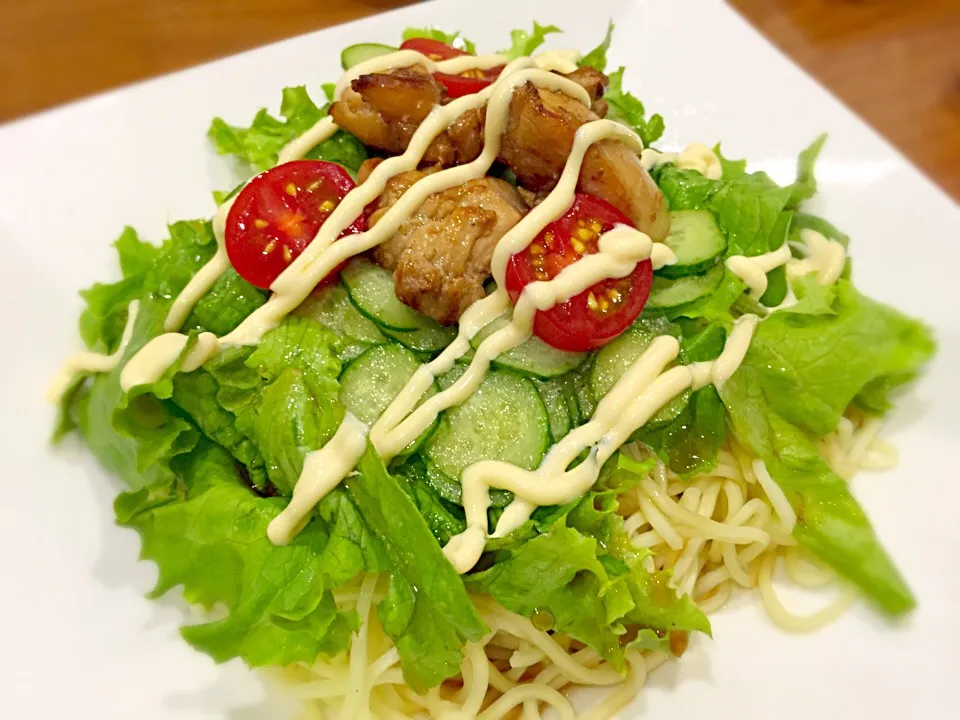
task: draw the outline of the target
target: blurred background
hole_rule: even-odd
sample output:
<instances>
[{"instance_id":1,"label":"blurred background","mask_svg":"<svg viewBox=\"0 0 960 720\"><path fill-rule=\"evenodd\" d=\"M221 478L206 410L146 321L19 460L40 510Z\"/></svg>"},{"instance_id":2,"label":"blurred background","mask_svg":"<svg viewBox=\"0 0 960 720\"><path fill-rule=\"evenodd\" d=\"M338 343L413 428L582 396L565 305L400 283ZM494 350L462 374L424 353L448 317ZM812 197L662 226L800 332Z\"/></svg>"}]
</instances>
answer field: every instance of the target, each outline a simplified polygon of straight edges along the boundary
<instances>
[{"instance_id":1,"label":"blurred background","mask_svg":"<svg viewBox=\"0 0 960 720\"><path fill-rule=\"evenodd\" d=\"M409 4L409 0L111 0L0 0L0 123L86 95L302 33ZM754 26L897 146L955 199L960 201L960 0L727 0Z\"/></svg>"}]
</instances>

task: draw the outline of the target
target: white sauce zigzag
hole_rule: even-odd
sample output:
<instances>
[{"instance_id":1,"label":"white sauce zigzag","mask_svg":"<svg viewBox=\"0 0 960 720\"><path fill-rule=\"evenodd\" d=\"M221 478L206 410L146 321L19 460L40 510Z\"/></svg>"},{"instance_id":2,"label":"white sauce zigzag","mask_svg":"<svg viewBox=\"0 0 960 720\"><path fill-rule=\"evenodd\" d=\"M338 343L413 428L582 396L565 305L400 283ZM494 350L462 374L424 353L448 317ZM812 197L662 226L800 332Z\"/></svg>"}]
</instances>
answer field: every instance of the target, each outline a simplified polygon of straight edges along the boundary
<instances>
[{"instance_id":1,"label":"white sauce zigzag","mask_svg":"<svg viewBox=\"0 0 960 720\"><path fill-rule=\"evenodd\" d=\"M463 56L436 63L413 51L401 51L369 60L346 72L337 84L336 97L359 75L418 64L431 71L452 72L507 64L497 81L482 91L434 108L415 132L404 154L384 160L364 183L349 192L327 219L307 248L273 283L271 298L225 338L204 332L181 362L183 371L195 369L228 345L255 345L264 334L278 325L336 265L387 240L428 196L485 175L496 158L514 89L525 82L564 93L589 107L590 99L583 87L550 71L572 72L580 55L574 51L557 51L507 62L503 56ZM416 407L424 391L470 349L470 341L487 323L511 310L510 300L502 289L471 306L461 319L457 338L434 360L423 365L370 429L347 412L337 434L322 448L307 455L290 503L271 523L268 533L273 543L288 543L305 523L314 506L356 466L369 441L383 458L391 458L432 423L437 414L468 399L482 381L493 359L530 338L535 311L552 308L603 279L625 277L641 262L651 260L656 268L675 260L669 250L635 229L619 226L600 237L599 252L580 259L549 281L528 284L514 308L510 323L483 341L466 372L453 385ZM486 514L491 487L511 490L516 497L499 521L494 536L504 536L523 523L537 506L568 502L591 488L602 465L650 417L685 389L723 383L736 370L747 351L758 318L746 315L739 320L718 360L668 368L680 350L675 338L658 336L598 405L590 421L572 431L551 449L539 468L531 472L500 461L483 461L467 467L461 479L469 529L451 540L444 550L459 572L470 570L482 552L487 538ZM524 249L545 226L564 214L572 202L584 154L591 145L606 138L617 138L639 152L648 165L668 160L645 150L636 134L615 122L599 120L580 127L561 176L551 194L503 237L494 252L490 270L501 288L508 258ZM418 181L368 231L336 240L396 174L415 169L432 141L464 112L486 106L484 148L477 160L432 174ZM167 332L150 341L128 363L120 377L125 390L154 381L182 356L189 339L177 331L193 307L229 266L222 244L230 200L219 208L213 223L219 249L174 302L164 325ZM339 129L328 116L280 151L280 163L299 158ZM719 161L709 148L695 144L669 160L719 178ZM772 258L733 258L731 271L744 275L753 292L771 261L789 262L789 248ZM810 258L803 260L824 279L835 276L836 250L814 238L807 241ZM74 359L70 368L85 370L114 367L126 344L114 356ZM591 450L588 459L570 471L569 464L585 449Z\"/></svg>"}]
</instances>

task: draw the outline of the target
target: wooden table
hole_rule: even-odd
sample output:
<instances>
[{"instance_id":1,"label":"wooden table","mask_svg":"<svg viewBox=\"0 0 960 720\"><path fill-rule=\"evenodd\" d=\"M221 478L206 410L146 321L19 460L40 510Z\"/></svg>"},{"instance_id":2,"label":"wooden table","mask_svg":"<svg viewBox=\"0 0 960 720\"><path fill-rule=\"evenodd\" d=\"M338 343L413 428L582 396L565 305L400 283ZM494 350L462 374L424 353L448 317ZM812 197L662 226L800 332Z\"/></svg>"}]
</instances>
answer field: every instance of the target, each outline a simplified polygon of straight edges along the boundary
<instances>
[{"instance_id":1,"label":"wooden table","mask_svg":"<svg viewBox=\"0 0 960 720\"><path fill-rule=\"evenodd\" d=\"M404 4L407 0L145 0L0 0L0 122L101 90ZM731 4L791 57L858 112L956 198L960 200L960 0L729 0Z\"/></svg>"}]
</instances>

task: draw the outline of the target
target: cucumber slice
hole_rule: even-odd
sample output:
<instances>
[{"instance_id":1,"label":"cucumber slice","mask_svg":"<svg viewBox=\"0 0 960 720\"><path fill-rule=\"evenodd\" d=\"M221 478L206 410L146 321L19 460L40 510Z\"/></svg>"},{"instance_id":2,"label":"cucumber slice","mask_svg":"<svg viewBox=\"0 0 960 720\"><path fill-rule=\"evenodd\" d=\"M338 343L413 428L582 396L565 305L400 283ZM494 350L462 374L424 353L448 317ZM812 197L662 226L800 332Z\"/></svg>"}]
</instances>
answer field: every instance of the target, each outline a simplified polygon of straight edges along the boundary
<instances>
[{"instance_id":1,"label":"cucumber slice","mask_svg":"<svg viewBox=\"0 0 960 720\"><path fill-rule=\"evenodd\" d=\"M582 368L571 374L577 409L582 422L588 421L593 415L596 409L597 403L590 386L589 378L592 370L592 365L587 368Z\"/></svg>"},{"instance_id":2,"label":"cucumber slice","mask_svg":"<svg viewBox=\"0 0 960 720\"><path fill-rule=\"evenodd\" d=\"M663 277L676 278L705 272L718 263L727 247L727 240L718 226L712 213L706 210L684 210L670 213L670 232L664 242L676 255L677 260L674 264L665 266L656 272Z\"/></svg>"},{"instance_id":3,"label":"cucumber slice","mask_svg":"<svg viewBox=\"0 0 960 720\"><path fill-rule=\"evenodd\" d=\"M340 400L349 411L363 423L371 425L378 419L403 388L420 365L419 361L413 353L397 344L391 344L372 346L349 364L340 377ZM404 450L403 454L408 454L416 450L438 425L437 420ZM423 401L436 393L436 388L432 387L423 395Z\"/></svg>"},{"instance_id":4,"label":"cucumber slice","mask_svg":"<svg viewBox=\"0 0 960 720\"><path fill-rule=\"evenodd\" d=\"M665 310L689 303L714 292L718 289L724 279L725 269L723 263L715 266L704 274L671 279L655 275L650 295L645 306L644 310Z\"/></svg>"},{"instance_id":5,"label":"cucumber slice","mask_svg":"<svg viewBox=\"0 0 960 720\"><path fill-rule=\"evenodd\" d=\"M533 336L522 344L498 356L493 362L494 367L512 370L521 374L546 379L562 375L580 366L586 357L587 353L570 352L559 350L545 343L537 337ZM477 348L488 337L508 324L508 317L502 316L487 324L471 341L472 347Z\"/></svg>"},{"instance_id":6,"label":"cucumber slice","mask_svg":"<svg viewBox=\"0 0 960 720\"><path fill-rule=\"evenodd\" d=\"M534 383L547 411L551 437L555 444L571 430L572 424L564 393L560 385L556 380L546 381L533 379Z\"/></svg>"},{"instance_id":7,"label":"cucumber slice","mask_svg":"<svg viewBox=\"0 0 960 720\"><path fill-rule=\"evenodd\" d=\"M643 431L650 431L659 429L671 423L682 413L689 403L690 398L692 394L690 390L686 390L668 403L663 407L643 426L637 432L638 436Z\"/></svg>"},{"instance_id":8,"label":"cucumber slice","mask_svg":"<svg viewBox=\"0 0 960 720\"><path fill-rule=\"evenodd\" d=\"M526 469L533 469L538 466L550 444L549 420L544 404L531 381L512 373L494 370L489 373L474 394L461 405L451 408L444 413L439 427L426 444L424 454L443 474L458 481L466 467L481 460L502 460Z\"/></svg>"},{"instance_id":9,"label":"cucumber slice","mask_svg":"<svg viewBox=\"0 0 960 720\"><path fill-rule=\"evenodd\" d=\"M467 369L468 363L455 363L453 367L447 372L441 375L436 378L436 383L441 391L445 390L455 383Z\"/></svg>"},{"instance_id":10,"label":"cucumber slice","mask_svg":"<svg viewBox=\"0 0 960 720\"><path fill-rule=\"evenodd\" d=\"M563 393L571 423L571 429L580 425L584 419L581 414L580 405L577 399L577 393L576 382L574 378L574 374L569 374L554 380Z\"/></svg>"},{"instance_id":11,"label":"cucumber slice","mask_svg":"<svg viewBox=\"0 0 960 720\"><path fill-rule=\"evenodd\" d=\"M432 489L443 499L462 506L462 487L459 481L454 480L437 468L435 464L427 460L425 464L427 469L426 480ZM495 488L490 490L490 500L493 507L503 508L513 500L513 493Z\"/></svg>"},{"instance_id":12,"label":"cucumber slice","mask_svg":"<svg viewBox=\"0 0 960 720\"><path fill-rule=\"evenodd\" d=\"M612 341L598 350L589 376L590 390L595 401L598 402L612 390L616 383L633 363L642 355L654 338L653 334L639 323L633 325Z\"/></svg>"},{"instance_id":13,"label":"cucumber slice","mask_svg":"<svg viewBox=\"0 0 960 720\"><path fill-rule=\"evenodd\" d=\"M361 312L383 328L396 331L411 331L427 329L441 329L442 327L432 319L414 310L401 302L395 294L393 277L390 272L364 258L358 258L350 262L340 274L353 302Z\"/></svg>"},{"instance_id":14,"label":"cucumber slice","mask_svg":"<svg viewBox=\"0 0 960 720\"><path fill-rule=\"evenodd\" d=\"M457 334L457 328L438 326L411 331L396 331L383 328L383 334L395 340L406 347L417 352L432 354L437 354L453 341Z\"/></svg>"},{"instance_id":15,"label":"cucumber slice","mask_svg":"<svg viewBox=\"0 0 960 720\"><path fill-rule=\"evenodd\" d=\"M344 348L339 355L343 361L355 358L371 345L387 342L387 339L375 323L358 311L351 301L345 288L338 284L312 293L296 310L294 314L314 319L341 337L344 342Z\"/></svg>"},{"instance_id":16,"label":"cucumber slice","mask_svg":"<svg viewBox=\"0 0 960 720\"><path fill-rule=\"evenodd\" d=\"M596 355L590 375L590 388L597 403L610 392L629 367L642 355L654 338L663 333L653 330L641 323L636 323L613 341L599 350ZM636 439L642 432L659 428L670 423L686 408L691 393L689 389L672 400L657 412L631 439Z\"/></svg>"},{"instance_id":17,"label":"cucumber slice","mask_svg":"<svg viewBox=\"0 0 960 720\"><path fill-rule=\"evenodd\" d=\"M351 67L369 59L398 51L395 47L374 43L360 43L346 47L341 54L341 66L345 71Z\"/></svg>"}]
</instances>

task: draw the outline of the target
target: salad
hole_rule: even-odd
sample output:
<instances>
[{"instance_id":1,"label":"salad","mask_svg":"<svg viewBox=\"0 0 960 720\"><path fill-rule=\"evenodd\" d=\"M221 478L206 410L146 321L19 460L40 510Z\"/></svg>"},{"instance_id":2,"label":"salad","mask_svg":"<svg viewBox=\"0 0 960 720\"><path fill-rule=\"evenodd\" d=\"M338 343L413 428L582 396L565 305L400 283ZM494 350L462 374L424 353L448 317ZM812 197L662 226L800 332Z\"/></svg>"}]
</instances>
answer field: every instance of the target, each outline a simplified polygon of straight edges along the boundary
<instances>
[{"instance_id":1,"label":"salad","mask_svg":"<svg viewBox=\"0 0 960 720\"><path fill-rule=\"evenodd\" d=\"M756 590L772 620L789 631L816 630L861 598L889 617L909 613L916 601L847 486L857 469L893 466L896 452L878 436L884 413L936 349L925 325L857 292L845 233L803 207L817 191L814 169L825 135L799 154L796 180L787 187L699 142L673 153L656 149L665 124L624 87L624 69L606 67L613 30L590 52L539 50L555 26L512 31L509 48L486 56L458 33L409 28L398 47L367 43L347 47L340 56L345 72L319 105L303 87L285 88L279 118L262 109L245 128L215 118L208 133L217 150L248 163L251 177L217 199L214 218L173 223L162 245L147 243L130 227L116 240L122 278L86 289L79 331L88 349L68 358L51 391L61 408L55 437L78 430L95 456L130 487L114 503L118 523L140 533L143 556L158 565L157 596L179 586L188 600L219 614L182 630L184 639L219 662L237 658L269 672L302 702L306 718L536 718L551 706L563 718L578 717L565 692L580 685L609 687L607 696L582 718L610 718L636 696L650 671L711 633L708 617L738 589ZM771 577L780 562L798 585L838 585L837 599L812 616L792 614L777 597Z\"/></svg>"}]
</instances>

